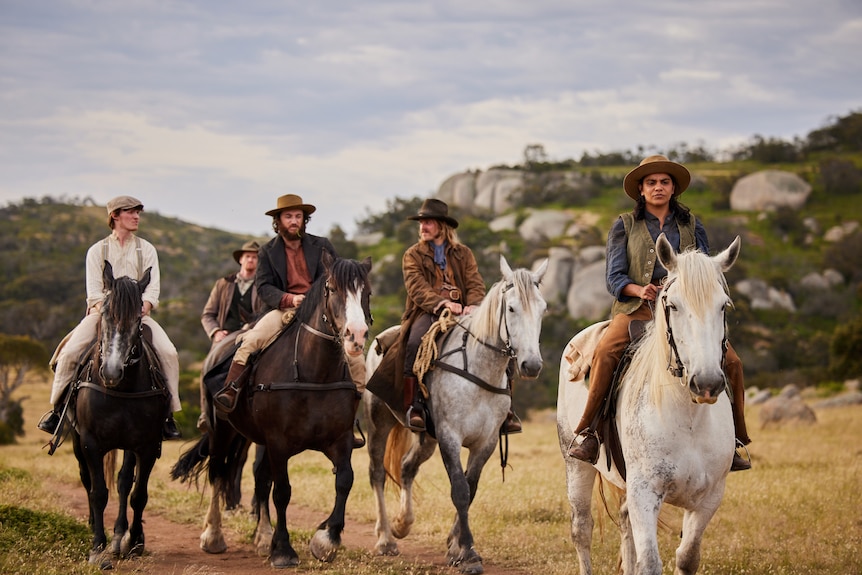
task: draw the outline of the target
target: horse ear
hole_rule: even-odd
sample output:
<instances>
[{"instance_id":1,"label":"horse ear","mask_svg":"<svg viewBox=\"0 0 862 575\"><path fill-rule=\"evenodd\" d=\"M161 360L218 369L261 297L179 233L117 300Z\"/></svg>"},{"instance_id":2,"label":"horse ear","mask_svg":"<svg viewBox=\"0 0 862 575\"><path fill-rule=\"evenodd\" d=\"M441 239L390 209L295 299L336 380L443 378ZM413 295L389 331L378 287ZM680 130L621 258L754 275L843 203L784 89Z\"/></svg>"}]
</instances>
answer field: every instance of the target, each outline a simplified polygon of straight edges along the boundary
<instances>
[{"instance_id":1,"label":"horse ear","mask_svg":"<svg viewBox=\"0 0 862 575\"><path fill-rule=\"evenodd\" d=\"M502 253L500 256L500 267L503 278L508 279L513 276L513 272L504 255Z\"/></svg>"},{"instance_id":2,"label":"horse ear","mask_svg":"<svg viewBox=\"0 0 862 575\"><path fill-rule=\"evenodd\" d=\"M740 254L741 246L741 238L737 235L733 242L723 251L713 258L720 266L723 272L728 271L734 264Z\"/></svg>"},{"instance_id":3,"label":"horse ear","mask_svg":"<svg viewBox=\"0 0 862 575\"><path fill-rule=\"evenodd\" d=\"M670 272L676 268L677 255L664 233L661 233L656 241L656 250L660 263Z\"/></svg>"},{"instance_id":4,"label":"horse ear","mask_svg":"<svg viewBox=\"0 0 862 575\"><path fill-rule=\"evenodd\" d=\"M113 273L112 266L108 260L104 260L103 275L103 282L105 290L109 290L113 288L114 278Z\"/></svg>"},{"instance_id":5,"label":"horse ear","mask_svg":"<svg viewBox=\"0 0 862 575\"><path fill-rule=\"evenodd\" d=\"M372 268L372 258L369 256L362 260L361 265L366 271L366 273L370 273Z\"/></svg>"},{"instance_id":6,"label":"horse ear","mask_svg":"<svg viewBox=\"0 0 862 575\"><path fill-rule=\"evenodd\" d=\"M548 268L549 264L549 259L545 258L540 264L537 270L531 273L533 283L537 285L540 283Z\"/></svg>"},{"instance_id":7,"label":"horse ear","mask_svg":"<svg viewBox=\"0 0 862 575\"><path fill-rule=\"evenodd\" d=\"M142 278L140 279L138 283L141 293L145 291L149 284L151 280L151 273L152 267L148 267L145 271Z\"/></svg>"},{"instance_id":8,"label":"horse ear","mask_svg":"<svg viewBox=\"0 0 862 575\"><path fill-rule=\"evenodd\" d=\"M321 261L323 264L325 269L329 270L331 268L335 258L333 256L330 252L324 249L321 254Z\"/></svg>"}]
</instances>

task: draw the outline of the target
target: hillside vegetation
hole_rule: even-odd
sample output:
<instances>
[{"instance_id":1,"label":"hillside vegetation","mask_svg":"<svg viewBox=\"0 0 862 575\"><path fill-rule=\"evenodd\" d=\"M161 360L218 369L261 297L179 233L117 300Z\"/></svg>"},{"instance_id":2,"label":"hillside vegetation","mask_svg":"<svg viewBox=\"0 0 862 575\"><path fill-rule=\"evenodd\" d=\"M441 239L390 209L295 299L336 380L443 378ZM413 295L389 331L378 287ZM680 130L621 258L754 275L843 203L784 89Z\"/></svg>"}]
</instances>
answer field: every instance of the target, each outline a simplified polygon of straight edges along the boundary
<instances>
[{"instance_id":1,"label":"hillside vegetation","mask_svg":"<svg viewBox=\"0 0 862 575\"><path fill-rule=\"evenodd\" d=\"M846 221L862 221L862 113L854 112L791 142L755 136L750 143L724 155L731 159L720 162L707 150L681 145L674 149L585 155L579 160L549 161L541 145L527 146L523 164L511 167L525 172L528 185L515 209L520 216L532 208L582 210L595 215L595 229L577 246L602 245L613 217L632 206L621 190L622 177L647 154L662 153L687 165L695 177L683 200L706 225L713 250L725 247L737 233L743 237L742 259L730 273L730 284L746 277L764 279L773 287L789 292L798 304L796 313L751 310L744 299L733 294L737 309L729 314L731 337L745 363L749 382L775 387L786 383L815 384L862 374L858 357L862 356L860 305L862 301L862 233L857 232L838 243L829 243L806 227L805 218L812 218L822 231ZM50 351L79 320L84 310L84 254L90 245L108 233L105 210L89 200L63 200L47 197L27 200L0 208L0 334L31 336ZM181 364L187 369L204 356L210 344L199 324L200 313L215 279L236 269L230 252L250 237L199 226L147 210L140 233L158 248L162 270L162 303L155 315L181 352ZM400 268L401 253L416 239L416 224L405 217L415 214L423 198L397 198L389 202L386 211L357 222L361 233L383 232L384 239L372 246L354 244L337 226L328 232L342 256L359 258L371 255L374 261L374 333L398 322L404 299ZM741 214L729 210L729 194L737 178L763 169L780 169L797 173L814 187L806 206L798 212L784 210L763 214ZM572 245L572 238L560 238L537 244L526 243L514 232L494 232L489 228L490 214L457 213L460 239L475 249L484 278L489 285L499 278L499 253L504 252L512 265L529 267L554 245ZM566 342L583 326L571 320L562 309L551 309L543 326L543 352L547 366L538 382L519 382L515 396L520 409L552 406L556 391L555 365ZM799 287L799 280L810 272L821 272L827 268L837 269L845 280L843 288L825 293L807 293ZM573 170L585 173L593 184L587 194L558 185L560 173ZM194 371L184 377L188 390L182 392L194 417L197 395Z\"/></svg>"}]
</instances>

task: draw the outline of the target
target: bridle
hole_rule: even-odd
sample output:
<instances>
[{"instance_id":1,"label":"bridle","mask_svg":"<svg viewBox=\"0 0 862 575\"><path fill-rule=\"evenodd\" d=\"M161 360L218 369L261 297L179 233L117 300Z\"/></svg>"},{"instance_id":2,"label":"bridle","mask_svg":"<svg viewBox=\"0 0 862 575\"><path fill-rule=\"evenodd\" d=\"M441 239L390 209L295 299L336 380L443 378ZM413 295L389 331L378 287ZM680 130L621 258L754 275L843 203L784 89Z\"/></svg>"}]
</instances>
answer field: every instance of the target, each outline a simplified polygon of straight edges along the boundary
<instances>
[{"instance_id":1,"label":"bridle","mask_svg":"<svg viewBox=\"0 0 862 575\"><path fill-rule=\"evenodd\" d=\"M662 290L661 303L664 310L666 326L666 337L670 348L669 353L667 370L675 377L682 379L681 384L685 386L685 380L683 379L685 368L681 360L675 339L673 334L673 330L670 319L670 313L672 309L676 309L674 305L667 303L668 291L675 281L675 277L666 282ZM722 355L721 362L722 372L724 372L728 344L726 314L726 308L722 310L723 317L724 333L722 339Z\"/></svg>"}]
</instances>

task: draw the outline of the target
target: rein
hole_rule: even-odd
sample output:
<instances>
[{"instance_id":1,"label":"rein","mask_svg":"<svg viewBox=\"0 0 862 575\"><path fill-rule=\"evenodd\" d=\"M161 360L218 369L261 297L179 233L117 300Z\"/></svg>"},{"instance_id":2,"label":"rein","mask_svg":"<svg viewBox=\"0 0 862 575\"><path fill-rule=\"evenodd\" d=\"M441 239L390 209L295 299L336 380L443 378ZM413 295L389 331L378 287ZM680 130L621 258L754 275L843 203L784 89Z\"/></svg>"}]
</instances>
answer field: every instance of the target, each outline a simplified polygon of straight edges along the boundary
<instances>
[{"instance_id":1,"label":"rein","mask_svg":"<svg viewBox=\"0 0 862 575\"><path fill-rule=\"evenodd\" d=\"M294 359L293 363L294 381L289 383L273 383L265 386L261 385L255 386L256 390L262 391L279 390L324 390L345 388L348 382L322 383L304 383L299 381L299 334L297 333L294 342ZM325 333L304 322L300 323L301 328L318 337L334 343L339 346L343 346L343 341L339 330L331 323L326 311L329 303L329 297L334 291L326 280L324 286L324 310L321 315L322 322L331 329L333 333ZM351 380L350 387L356 389L355 385ZM346 385L339 387L340 384Z\"/></svg>"}]
</instances>

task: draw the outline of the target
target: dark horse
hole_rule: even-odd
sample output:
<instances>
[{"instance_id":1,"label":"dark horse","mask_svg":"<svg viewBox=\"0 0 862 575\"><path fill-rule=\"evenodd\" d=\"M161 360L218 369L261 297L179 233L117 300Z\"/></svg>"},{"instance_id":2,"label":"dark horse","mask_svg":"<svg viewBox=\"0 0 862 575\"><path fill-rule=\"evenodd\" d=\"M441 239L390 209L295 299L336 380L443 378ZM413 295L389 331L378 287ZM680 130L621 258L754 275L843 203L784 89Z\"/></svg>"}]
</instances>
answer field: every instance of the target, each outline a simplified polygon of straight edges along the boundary
<instances>
[{"instance_id":1,"label":"dark horse","mask_svg":"<svg viewBox=\"0 0 862 575\"><path fill-rule=\"evenodd\" d=\"M88 492L89 506L89 521L93 534L89 562L105 569L112 568L111 555L123 558L144 553L143 512L148 500L148 480L155 463L161 453L162 425L169 407L169 394L155 358L142 337L142 294L150 281L150 267L139 281L126 277L114 278L111 264L105 260L103 277L106 294L101 310L100 335L91 355L82 368L82 377L73 385L74 417L72 436L82 484ZM109 494L105 473L113 474L114 450L124 450L123 464L118 475L119 512L115 524L110 556L106 550L107 541L103 517ZM128 502L134 511L130 527L127 517ZM110 453L109 465L104 465L105 455Z\"/></svg>"},{"instance_id":2,"label":"dark horse","mask_svg":"<svg viewBox=\"0 0 862 575\"><path fill-rule=\"evenodd\" d=\"M362 354L370 320L370 258L361 263L351 260L330 258L326 253L322 259L326 271L311 287L293 319L276 340L260 354L255 363L252 379L239 397L237 408L223 419L210 419L210 429L197 444L184 453L172 469L172 478L192 481L206 468L213 491L200 543L202 550L212 553L224 552L226 546L221 528L221 503L235 500L235 480L251 442L265 446L266 464L260 465L255 474L255 495L260 509L255 541L259 554L268 555L272 566L278 568L298 565L299 557L291 545L286 522L286 511L291 495L287 464L290 457L307 450L321 451L334 464L336 496L333 511L319 526L310 543L312 554L321 561L331 561L335 558L344 526L346 502L354 480L351 458L353 447L353 426L359 395L349 373L344 354ZM270 484L276 513L276 529L272 530L268 506ZM211 394L207 393L208 413L212 413Z\"/></svg>"}]
</instances>

